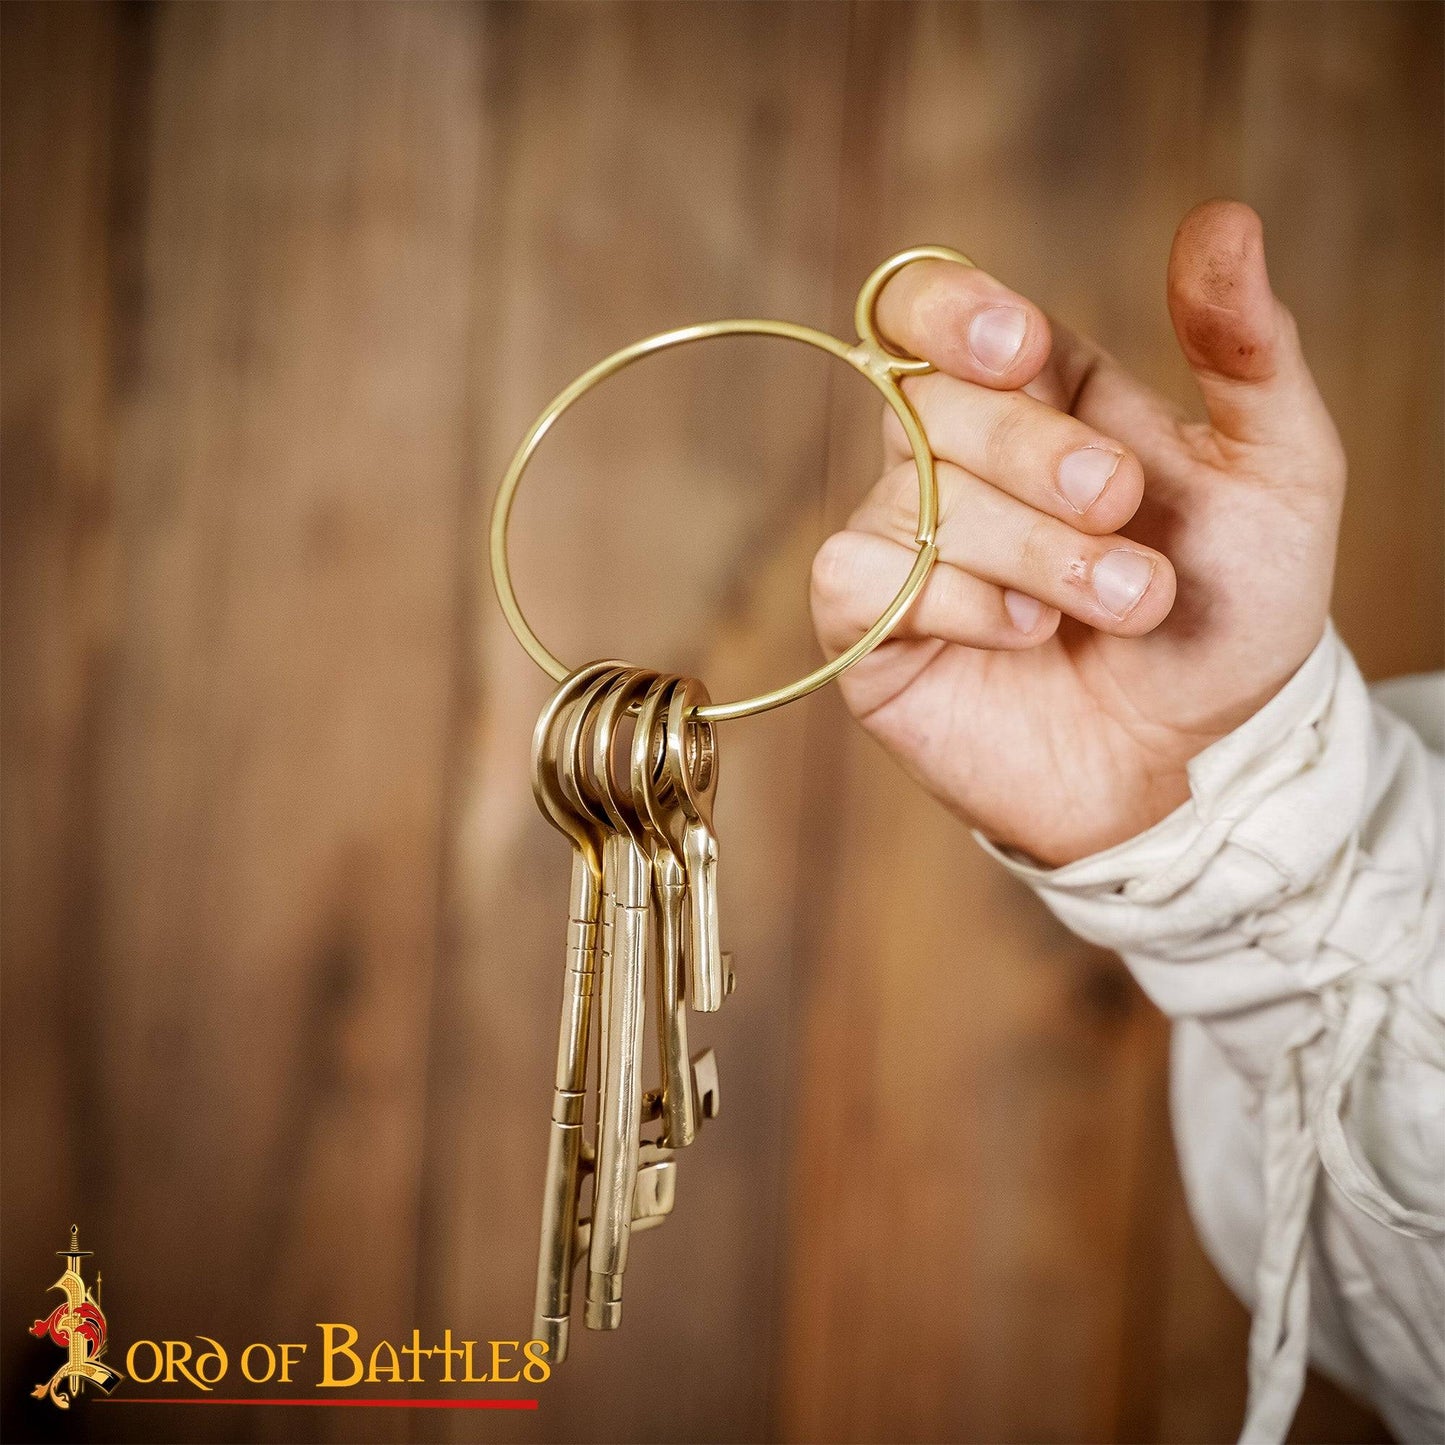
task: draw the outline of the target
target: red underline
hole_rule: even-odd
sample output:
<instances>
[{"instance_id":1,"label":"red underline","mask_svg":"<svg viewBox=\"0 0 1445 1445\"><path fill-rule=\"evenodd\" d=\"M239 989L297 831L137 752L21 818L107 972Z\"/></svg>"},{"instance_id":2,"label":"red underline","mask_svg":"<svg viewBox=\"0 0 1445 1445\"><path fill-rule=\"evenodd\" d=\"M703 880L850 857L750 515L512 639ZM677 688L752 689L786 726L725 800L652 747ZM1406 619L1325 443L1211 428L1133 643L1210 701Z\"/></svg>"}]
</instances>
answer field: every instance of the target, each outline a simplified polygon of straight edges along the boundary
<instances>
[{"instance_id":1,"label":"red underline","mask_svg":"<svg viewBox=\"0 0 1445 1445\"><path fill-rule=\"evenodd\" d=\"M537 1410L539 1402L535 1399L491 1398L450 1399L372 1398L350 1399L328 1399L306 1398L290 1399L262 1397L232 1398L198 1397L101 1397L105 1403L168 1404L303 1407L363 1407L417 1409L470 1409Z\"/></svg>"}]
</instances>

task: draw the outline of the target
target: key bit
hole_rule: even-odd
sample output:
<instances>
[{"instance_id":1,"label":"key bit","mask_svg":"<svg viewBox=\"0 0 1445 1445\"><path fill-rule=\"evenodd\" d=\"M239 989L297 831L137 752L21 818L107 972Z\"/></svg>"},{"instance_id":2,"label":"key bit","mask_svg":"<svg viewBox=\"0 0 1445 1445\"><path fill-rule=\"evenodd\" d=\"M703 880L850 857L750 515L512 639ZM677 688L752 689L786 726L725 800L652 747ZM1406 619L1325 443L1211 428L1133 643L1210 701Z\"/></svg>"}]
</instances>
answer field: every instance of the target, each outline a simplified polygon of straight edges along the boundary
<instances>
[{"instance_id":1,"label":"key bit","mask_svg":"<svg viewBox=\"0 0 1445 1445\"><path fill-rule=\"evenodd\" d=\"M710 1048L695 1055L691 1061L692 1087L699 1115L705 1119L716 1119L720 1111L720 1089L715 1052Z\"/></svg>"},{"instance_id":2,"label":"key bit","mask_svg":"<svg viewBox=\"0 0 1445 1445\"><path fill-rule=\"evenodd\" d=\"M643 1145L639 1151L639 1169L634 1195L632 1219L635 1227L638 1221L664 1217L672 1212L676 1197L677 1164L671 1150L655 1145Z\"/></svg>"},{"instance_id":3,"label":"key bit","mask_svg":"<svg viewBox=\"0 0 1445 1445\"><path fill-rule=\"evenodd\" d=\"M676 1195L676 1163L671 1151L657 1145L642 1145L638 1152L638 1175L633 1197L631 1231L634 1235L660 1226L674 1209ZM576 1225L572 1256L574 1267L590 1252L592 1223L589 1218Z\"/></svg>"}]
</instances>

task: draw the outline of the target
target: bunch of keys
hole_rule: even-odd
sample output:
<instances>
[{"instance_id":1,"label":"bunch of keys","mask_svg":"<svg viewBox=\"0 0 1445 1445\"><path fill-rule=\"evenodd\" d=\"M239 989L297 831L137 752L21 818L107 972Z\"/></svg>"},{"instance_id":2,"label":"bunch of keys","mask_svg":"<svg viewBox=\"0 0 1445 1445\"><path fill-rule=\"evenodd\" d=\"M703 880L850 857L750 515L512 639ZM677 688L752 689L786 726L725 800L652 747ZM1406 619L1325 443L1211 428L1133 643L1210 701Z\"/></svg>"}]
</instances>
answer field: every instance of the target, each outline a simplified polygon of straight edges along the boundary
<instances>
[{"instance_id":1,"label":"bunch of keys","mask_svg":"<svg viewBox=\"0 0 1445 1445\"><path fill-rule=\"evenodd\" d=\"M533 787L540 809L573 844L567 956L537 1275L534 1337L547 1342L553 1363L566 1359L574 1270L586 1258L585 1324L594 1330L618 1327L630 1236L661 1224L672 1210L676 1190L676 1151L693 1142L704 1120L716 1117L720 1099L713 1051L688 1056L687 1007L715 1012L732 988L731 960L720 948L717 900L717 844L711 817L718 773L715 728L695 715L710 699L699 681L600 661L571 673L546 705L535 728L532 752ZM643 1089L644 1030L650 981L660 1080L653 1089ZM596 1057L595 1143L586 1137L588 1076ZM581 1213L590 1180L590 1215Z\"/></svg>"},{"instance_id":2,"label":"bunch of keys","mask_svg":"<svg viewBox=\"0 0 1445 1445\"><path fill-rule=\"evenodd\" d=\"M951 248L926 244L902 251L876 267L861 287L853 312L859 340L852 344L795 322L736 318L685 326L636 341L596 363L557 394L530 426L512 456L494 502L490 533L491 572L503 615L525 651L560 687L537 721L532 754L534 790L542 812L574 845L566 974L544 1201L533 1336L547 1342L553 1363L566 1358L574 1269L587 1258L585 1323L596 1330L618 1327L630 1235L659 1225L674 1207L677 1153L718 1109L717 1071L711 1050L689 1059L686 1010L715 1011L732 988L731 966L719 946L712 800L718 775L714 724L784 706L831 682L886 640L918 597L937 559L938 487L929 439L900 382L933 367L888 345L877 329L876 302L888 279L917 260L973 264ZM518 602L508 562L508 531L515 494L528 464L557 419L597 384L647 355L711 338L737 335L778 338L821 350L844 362L876 388L904 430L918 479L917 553L909 573L879 617L853 644L796 681L746 699L713 703L699 681L604 661L573 671L542 644ZM642 1054L649 978L653 986L660 1084L643 1091ZM595 1135L587 1138L587 1081L596 1058Z\"/></svg>"}]
</instances>

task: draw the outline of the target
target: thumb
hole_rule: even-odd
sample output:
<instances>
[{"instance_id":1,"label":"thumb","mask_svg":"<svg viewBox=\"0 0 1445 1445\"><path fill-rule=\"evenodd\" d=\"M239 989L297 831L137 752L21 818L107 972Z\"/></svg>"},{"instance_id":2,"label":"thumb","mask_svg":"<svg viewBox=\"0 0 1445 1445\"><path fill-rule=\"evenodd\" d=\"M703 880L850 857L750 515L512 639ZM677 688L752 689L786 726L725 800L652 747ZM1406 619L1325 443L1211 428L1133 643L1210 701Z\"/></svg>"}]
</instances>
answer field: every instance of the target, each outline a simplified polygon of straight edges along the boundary
<instances>
[{"instance_id":1,"label":"thumb","mask_svg":"<svg viewBox=\"0 0 1445 1445\"><path fill-rule=\"evenodd\" d=\"M1168 267L1168 305L1179 343L1200 387L1211 425L1222 436L1240 443L1301 449L1314 457L1339 448L1334 428L1301 352L1293 317L1272 293L1265 262L1262 222L1253 209L1235 200L1210 200L1189 211L1176 232Z\"/></svg>"}]
</instances>

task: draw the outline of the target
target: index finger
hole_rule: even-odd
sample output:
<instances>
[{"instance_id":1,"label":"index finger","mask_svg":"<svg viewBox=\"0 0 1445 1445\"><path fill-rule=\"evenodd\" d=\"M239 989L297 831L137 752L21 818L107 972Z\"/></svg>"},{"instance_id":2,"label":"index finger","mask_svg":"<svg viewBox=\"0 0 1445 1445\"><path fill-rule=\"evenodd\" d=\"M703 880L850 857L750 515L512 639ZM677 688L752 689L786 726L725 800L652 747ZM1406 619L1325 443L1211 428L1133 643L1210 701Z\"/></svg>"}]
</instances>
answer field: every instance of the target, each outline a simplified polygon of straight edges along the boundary
<instances>
[{"instance_id":1,"label":"index finger","mask_svg":"<svg viewBox=\"0 0 1445 1445\"><path fill-rule=\"evenodd\" d=\"M1041 309L980 269L942 260L926 259L908 264L887 282L877 299L878 332L901 351L927 361L950 376L998 389L1018 389L1033 380L1044 366L1051 349L1050 325Z\"/></svg>"}]
</instances>

